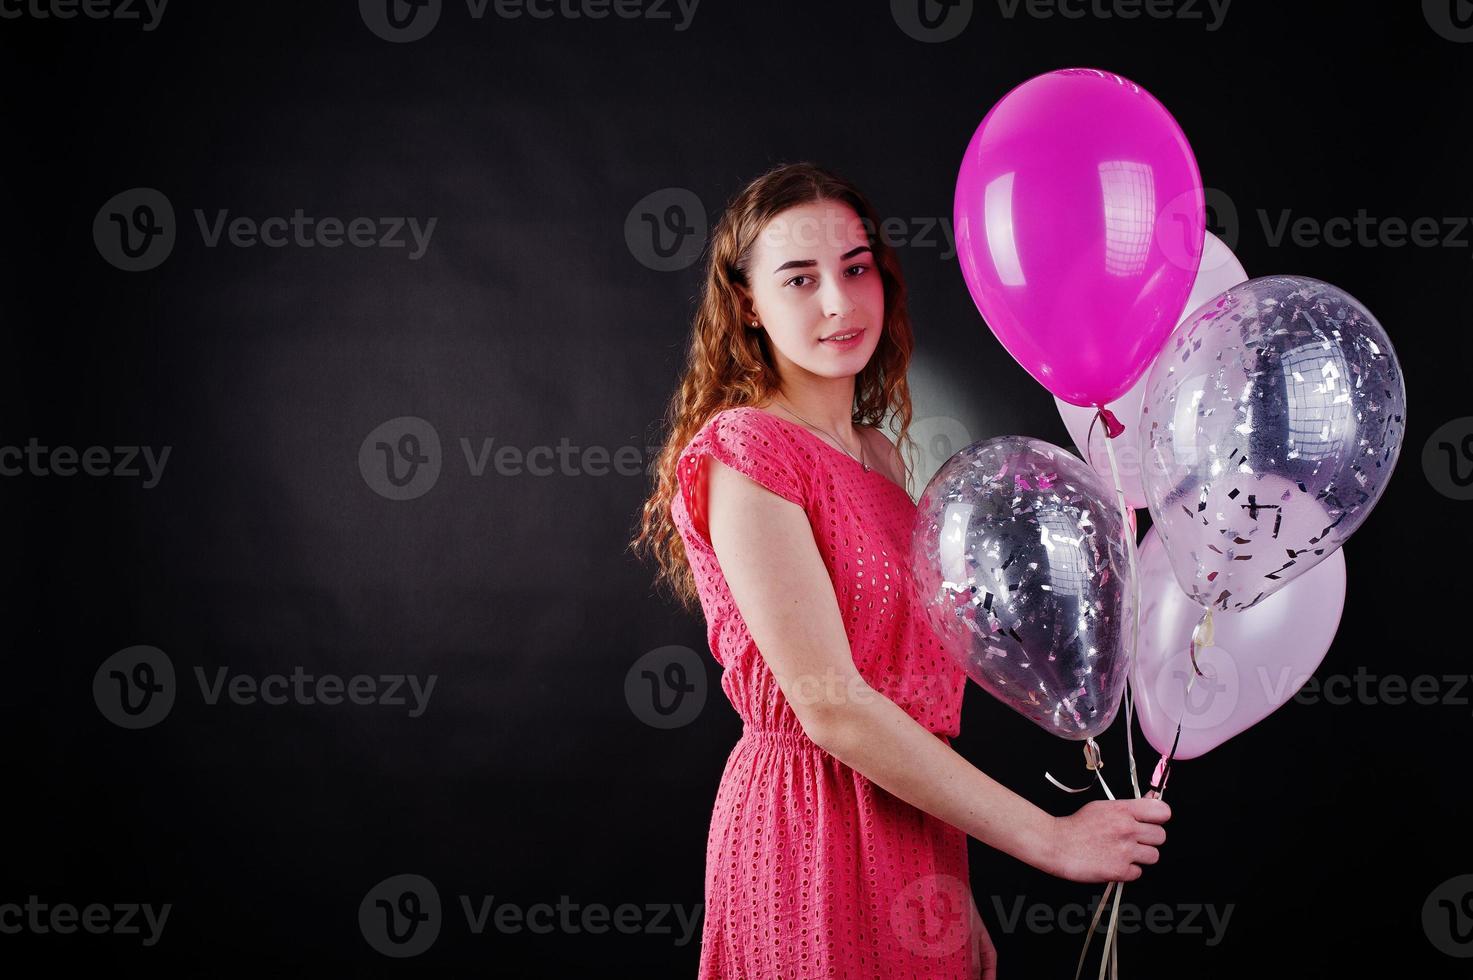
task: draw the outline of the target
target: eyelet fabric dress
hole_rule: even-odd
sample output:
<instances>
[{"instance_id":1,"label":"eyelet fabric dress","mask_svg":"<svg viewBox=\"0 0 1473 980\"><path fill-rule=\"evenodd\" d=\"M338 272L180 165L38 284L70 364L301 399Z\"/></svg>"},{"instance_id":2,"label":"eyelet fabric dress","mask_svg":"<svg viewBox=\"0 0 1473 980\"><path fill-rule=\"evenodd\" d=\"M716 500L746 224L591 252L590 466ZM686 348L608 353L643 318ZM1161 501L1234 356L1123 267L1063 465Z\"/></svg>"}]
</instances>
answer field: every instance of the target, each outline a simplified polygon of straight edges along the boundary
<instances>
[{"instance_id":1,"label":"eyelet fabric dress","mask_svg":"<svg viewBox=\"0 0 1473 980\"><path fill-rule=\"evenodd\" d=\"M965 833L885 791L823 750L807 736L744 624L710 544L705 514L708 455L804 510L831 579L855 665L864 680L948 744L957 733L966 675L944 652L912 595L908 558L915 503L878 467L870 470L810 430L751 406L720 411L705 423L680 454L672 514L696 580L712 653L723 669L721 687L743 722L743 733L727 758L713 808L706 853L705 906L699 969L700 980L968 978L979 976L977 929L984 929L971 896Z\"/></svg>"}]
</instances>

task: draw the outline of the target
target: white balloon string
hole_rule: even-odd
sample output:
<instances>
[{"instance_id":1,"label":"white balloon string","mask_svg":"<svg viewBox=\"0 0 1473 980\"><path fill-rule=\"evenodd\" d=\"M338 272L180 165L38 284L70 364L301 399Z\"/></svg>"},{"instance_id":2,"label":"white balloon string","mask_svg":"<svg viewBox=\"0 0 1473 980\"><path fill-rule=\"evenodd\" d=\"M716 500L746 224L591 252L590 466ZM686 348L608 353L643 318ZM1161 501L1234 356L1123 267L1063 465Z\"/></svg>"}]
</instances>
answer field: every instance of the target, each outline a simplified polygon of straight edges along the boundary
<instances>
[{"instance_id":1,"label":"white balloon string","mask_svg":"<svg viewBox=\"0 0 1473 980\"><path fill-rule=\"evenodd\" d=\"M1075 980L1079 980L1087 954L1106 904L1109 900L1112 891L1119 882L1109 882L1100 900L1093 918L1087 930L1085 943L1076 968Z\"/></svg>"},{"instance_id":2,"label":"white balloon string","mask_svg":"<svg viewBox=\"0 0 1473 980\"><path fill-rule=\"evenodd\" d=\"M1133 747L1133 714L1132 681L1135 670L1139 631L1140 591L1135 534L1107 425L1105 444L1111 475L1122 520L1122 531L1126 540L1130 571L1130 593L1132 601L1132 623L1128 652L1125 692L1125 714L1128 768L1134 797L1141 798L1141 793ZM1104 980L1107 970L1114 980L1118 980L1118 940L1119 908L1125 882L1111 882L1101 899L1088 933L1076 971L1076 980L1079 976L1096 928L1113 887L1115 899L1111 907L1098 978ZM1101 773L1102 763L1093 766L1108 799L1115 799ZM1104 408L1100 409L1091 425L1091 436L1094 423L1103 418ZM1094 750L1098 761L1098 747Z\"/></svg>"},{"instance_id":3,"label":"white balloon string","mask_svg":"<svg viewBox=\"0 0 1473 980\"><path fill-rule=\"evenodd\" d=\"M1196 662L1197 648L1212 646L1215 641L1212 607L1208 606L1193 630L1189 642L1189 657L1192 668L1184 693L1183 702L1183 712L1190 703L1190 694L1197 676L1205 676ZM1161 757L1152 780L1154 791L1157 799L1163 799L1166 782L1179 742L1183 719L1179 719L1170 751Z\"/></svg>"},{"instance_id":4,"label":"white balloon string","mask_svg":"<svg viewBox=\"0 0 1473 980\"><path fill-rule=\"evenodd\" d=\"M1132 601L1132 628L1129 647L1126 686L1125 712L1128 767L1133 791L1136 798L1140 798L1141 794L1133 748L1133 707L1131 684L1136 667L1140 609L1140 586L1137 565L1137 550L1134 532L1110 437L1107 430L1105 442L1110 469L1122 518L1124 534L1127 540L1127 552L1129 557ZM1096 419L1101 418L1103 407L1096 415Z\"/></svg>"}]
</instances>

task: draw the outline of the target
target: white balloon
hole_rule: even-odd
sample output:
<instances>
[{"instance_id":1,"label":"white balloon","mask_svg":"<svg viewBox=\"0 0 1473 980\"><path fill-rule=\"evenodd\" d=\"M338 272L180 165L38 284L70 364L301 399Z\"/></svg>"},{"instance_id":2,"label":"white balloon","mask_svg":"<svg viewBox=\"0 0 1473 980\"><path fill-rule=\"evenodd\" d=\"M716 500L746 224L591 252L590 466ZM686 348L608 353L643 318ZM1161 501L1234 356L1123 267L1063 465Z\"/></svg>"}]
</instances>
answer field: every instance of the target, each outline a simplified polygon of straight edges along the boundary
<instances>
[{"instance_id":1,"label":"white balloon","mask_svg":"<svg viewBox=\"0 0 1473 980\"><path fill-rule=\"evenodd\" d=\"M1126 428L1112 443L1122 487L1130 508L1146 508L1147 502L1142 482L1142 469L1146 464L1137 437L1146 381L1151 372L1149 366L1128 392L1106 406ZM1234 285L1247 281L1248 275L1228 246L1207 231L1198 274L1178 324L1185 321L1203 305ZM1097 424L1091 437L1090 428L1098 410L1093 407L1076 406L1054 396L1057 408L1075 444L1089 465L1113 487L1103 428Z\"/></svg>"}]
</instances>

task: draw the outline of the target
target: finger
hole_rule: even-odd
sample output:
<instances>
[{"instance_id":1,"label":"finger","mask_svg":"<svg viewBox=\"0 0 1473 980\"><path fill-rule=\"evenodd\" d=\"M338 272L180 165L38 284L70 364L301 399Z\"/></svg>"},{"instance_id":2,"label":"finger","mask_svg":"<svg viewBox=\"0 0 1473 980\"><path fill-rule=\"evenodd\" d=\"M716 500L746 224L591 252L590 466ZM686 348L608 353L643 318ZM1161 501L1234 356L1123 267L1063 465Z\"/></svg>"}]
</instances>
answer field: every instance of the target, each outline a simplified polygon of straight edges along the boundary
<instances>
[{"instance_id":1,"label":"finger","mask_svg":"<svg viewBox=\"0 0 1473 980\"><path fill-rule=\"evenodd\" d=\"M1150 845L1159 846L1165 842L1167 834L1164 828L1158 825L1138 823L1136 840L1140 843Z\"/></svg>"},{"instance_id":2,"label":"finger","mask_svg":"<svg viewBox=\"0 0 1473 980\"><path fill-rule=\"evenodd\" d=\"M1157 848L1145 845L1136 845L1132 850L1132 855L1131 859L1135 864L1154 865L1159 861L1159 852Z\"/></svg>"},{"instance_id":3,"label":"finger","mask_svg":"<svg viewBox=\"0 0 1473 980\"><path fill-rule=\"evenodd\" d=\"M1137 819L1146 822L1160 824L1170 820L1171 812L1169 805L1160 800L1154 799L1142 798L1129 801L1131 815Z\"/></svg>"}]
</instances>

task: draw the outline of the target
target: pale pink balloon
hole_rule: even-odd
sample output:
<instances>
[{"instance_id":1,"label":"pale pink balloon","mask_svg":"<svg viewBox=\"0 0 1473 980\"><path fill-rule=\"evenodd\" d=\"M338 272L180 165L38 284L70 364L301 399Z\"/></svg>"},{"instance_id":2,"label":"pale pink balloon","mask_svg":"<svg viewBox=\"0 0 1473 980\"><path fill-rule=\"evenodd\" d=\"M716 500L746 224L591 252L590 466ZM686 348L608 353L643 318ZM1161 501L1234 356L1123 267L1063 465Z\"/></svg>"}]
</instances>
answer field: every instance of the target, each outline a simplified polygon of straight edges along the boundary
<instances>
[{"instance_id":1,"label":"pale pink balloon","mask_svg":"<svg viewBox=\"0 0 1473 980\"><path fill-rule=\"evenodd\" d=\"M1170 749L1180 720L1181 732L1175 760L1192 759L1207 752L1262 720L1295 695L1320 664L1335 637L1343 610L1347 578L1343 544L1319 563L1248 610L1214 613L1214 644L1196 652L1196 661L1204 676L1197 676L1189 694L1187 688L1192 672L1189 639L1203 612L1179 587L1161 539L1154 527L1147 532L1138 550L1141 608L1137 657L1130 674L1134 710L1149 743L1164 756Z\"/></svg>"},{"instance_id":2,"label":"pale pink balloon","mask_svg":"<svg viewBox=\"0 0 1473 980\"><path fill-rule=\"evenodd\" d=\"M1125 426L1124 431L1112 441L1117 467L1128 505L1133 508L1146 508L1148 504L1142 481L1143 454L1138 437L1140 412L1149 373L1149 368L1132 386L1126 394L1106 406ZM1208 231L1205 235L1200 268L1178 324L1184 321L1203 305L1231 287L1247 280L1247 273L1229 247ZM1054 399L1059 412L1076 446L1089 464L1110 483L1110 469L1103 426L1095 424L1091 435L1091 424L1099 410L1069 403L1056 395Z\"/></svg>"}]
</instances>

